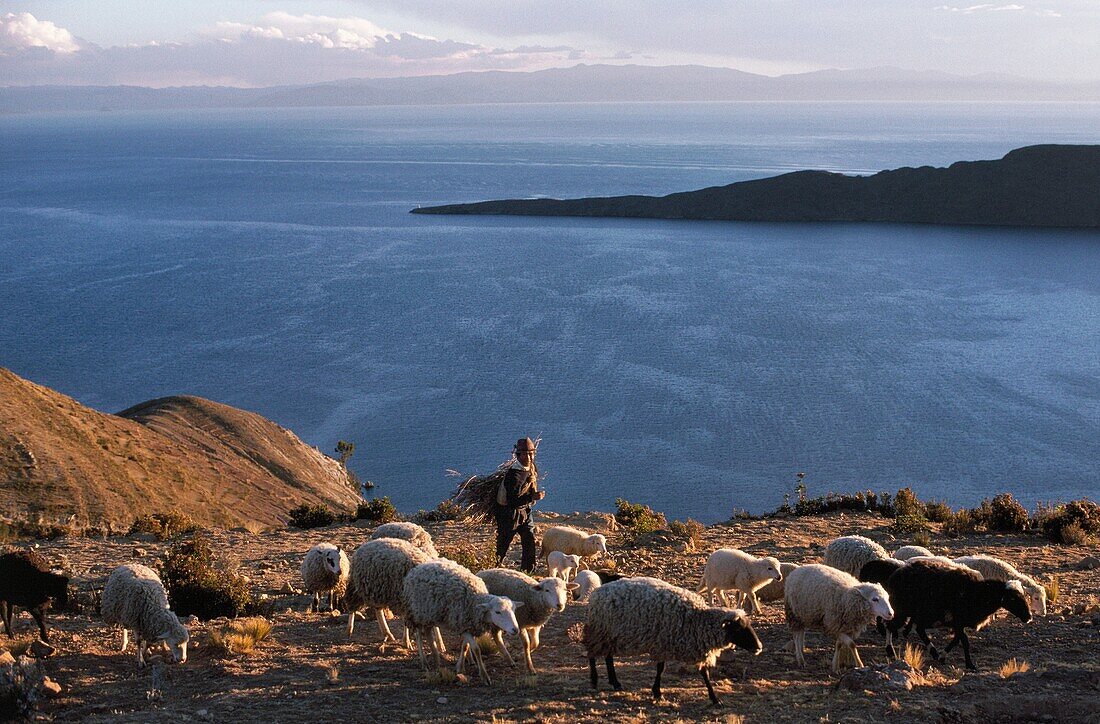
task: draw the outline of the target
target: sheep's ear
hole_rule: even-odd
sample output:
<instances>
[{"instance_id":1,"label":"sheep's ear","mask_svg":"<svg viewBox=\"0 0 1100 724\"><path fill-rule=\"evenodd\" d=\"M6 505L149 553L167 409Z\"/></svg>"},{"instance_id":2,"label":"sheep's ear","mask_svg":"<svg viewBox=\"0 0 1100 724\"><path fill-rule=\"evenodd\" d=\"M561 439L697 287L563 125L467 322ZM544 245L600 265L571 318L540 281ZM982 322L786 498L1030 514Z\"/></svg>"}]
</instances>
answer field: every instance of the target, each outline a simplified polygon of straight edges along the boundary
<instances>
[{"instance_id":1,"label":"sheep's ear","mask_svg":"<svg viewBox=\"0 0 1100 724\"><path fill-rule=\"evenodd\" d=\"M573 583L571 582L566 584L567 591L568 590L575 590L579 588L579 584Z\"/></svg>"},{"instance_id":2,"label":"sheep's ear","mask_svg":"<svg viewBox=\"0 0 1100 724\"><path fill-rule=\"evenodd\" d=\"M1012 580L1006 583L1006 589L1014 590L1022 594L1024 593L1023 586L1019 580Z\"/></svg>"},{"instance_id":3,"label":"sheep's ear","mask_svg":"<svg viewBox=\"0 0 1100 724\"><path fill-rule=\"evenodd\" d=\"M513 610L517 610L525 606L525 603L521 601L516 601L514 602L513 603Z\"/></svg>"}]
</instances>

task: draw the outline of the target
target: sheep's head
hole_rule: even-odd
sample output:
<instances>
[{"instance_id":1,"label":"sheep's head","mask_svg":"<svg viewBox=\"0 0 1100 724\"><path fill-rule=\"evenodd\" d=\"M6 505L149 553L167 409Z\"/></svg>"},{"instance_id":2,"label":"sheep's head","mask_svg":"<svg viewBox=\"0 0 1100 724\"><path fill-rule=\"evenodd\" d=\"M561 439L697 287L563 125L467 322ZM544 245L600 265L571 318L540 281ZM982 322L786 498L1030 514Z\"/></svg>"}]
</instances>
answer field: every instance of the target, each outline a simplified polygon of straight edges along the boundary
<instances>
[{"instance_id":1,"label":"sheep's head","mask_svg":"<svg viewBox=\"0 0 1100 724\"><path fill-rule=\"evenodd\" d=\"M569 590L573 590L574 600L580 602L585 600L591 592L600 587L601 583L599 575L593 571L585 570L578 573L574 583L568 584Z\"/></svg>"},{"instance_id":2,"label":"sheep's head","mask_svg":"<svg viewBox=\"0 0 1100 724\"><path fill-rule=\"evenodd\" d=\"M341 569L341 561L342 551L338 548L333 548L325 551L323 559L326 569L333 575L340 575Z\"/></svg>"},{"instance_id":3,"label":"sheep's head","mask_svg":"<svg viewBox=\"0 0 1100 724\"><path fill-rule=\"evenodd\" d=\"M544 605L559 612L565 610L569 590L579 588L576 583L567 583L563 580L556 577L549 577L543 579L532 587L536 594L542 598Z\"/></svg>"},{"instance_id":4,"label":"sheep's head","mask_svg":"<svg viewBox=\"0 0 1100 724\"><path fill-rule=\"evenodd\" d=\"M889 600L889 596L880 584L865 583L855 587L859 594L869 605L873 613L873 615L887 621L893 618L894 612Z\"/></svg>"},{"instance_id":5,"label":"sheep's head","mask_svg":"<svg viewBox=\"0 0 1100 724\"><path fill-rule=\"evenodd\" d=\"M181 664L186 662L187 658L187 651L189 640L189 634L185 626L176 619L165 631L158 636L158 640L162 640L167 646L172 655L175 662Z\"/></svg>"},{"instance_id":6,"label":"sheep's head","mask_svg":"<svg viewBox=\"0 0 1100 724\"><path fill-rule=\"evenodd\" d=\"M1017 580L1013 580L1005 583L1001 598L1001 606L1025 623L1029 623L1032 618L1027 596L1024 592L1022 584Z\"/></svg>"},{"instance_id":7,"label":"sheep's head","mask_svg":"<svg viewBox=\"0 0 1100 724\"><path fill-rule=\"evenodd\" d=\"M783 579L780 562L775 557L766 557L760 559L760 564L764 572L771 576L772 580L778 581Z\"/></svg>"},{"instance_id":8,"label":"sheep's head","mask_svg":"<svg viewBox=\"0 0 1100 724\"><path fill-rule=\"evenodd\" d=\"M756 634L747 615L742 611L737 610L722 620L722 627L726 642L738 648L744 649L758 655L763 649L762 643Z\"/></svg>"},{"instance_id":9,"label":"sheep's head","mask_svg":"<svg viewBox=\"0 0 1100 724\"><path fill-rule=\"evenodd\" d=\"M67 606L69 591L68 593L69 578L58 573L50 573L47 582L46 591L51 600L50 607L54 610L62 610Z\"/></svg>"},{"instance_id":10,"label":"sheep's head","mask_svg":"<svg viewBox=\"0 0 1100 724\"><path fill-rule=\"evenodd\" d=\"M522 602L514 602L506 597L487 594L479 604L486 622L500 629L508 635L516 635L519 627L515 614L516 610L524 605Z\"/></svg>"},{"instance_id":11,"label":"sheep's head","mask_svg":"<svg viewBox=\"0 0 1100 724\"><path fill-rule=\"evenodd\" d=\"M607 550L606 543L606 537L601 534L593 534L588 536L586 543L589 550L591 550L592 554L606 554Z\"/></svg>"},{"instance_id":12,"label":"sheep's head","mask_svg":"<svg viewBox=\"0 0 1100 724\"><path fill-rule=\"evenodd\" d=\"M1028 597L1031 611L1035 614L1042 616L1047 615L1047 598L1045 589L1040 585L1030 584L1024 590Z\"/></svg>"}]
</instances>

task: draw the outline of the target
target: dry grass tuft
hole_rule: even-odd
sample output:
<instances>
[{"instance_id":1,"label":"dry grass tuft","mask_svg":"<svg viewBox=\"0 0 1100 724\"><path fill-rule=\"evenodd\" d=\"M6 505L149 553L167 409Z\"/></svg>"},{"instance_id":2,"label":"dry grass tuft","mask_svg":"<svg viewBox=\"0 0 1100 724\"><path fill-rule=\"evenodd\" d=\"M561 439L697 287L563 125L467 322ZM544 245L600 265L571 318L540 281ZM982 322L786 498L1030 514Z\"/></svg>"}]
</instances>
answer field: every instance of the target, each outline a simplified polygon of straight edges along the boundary
<instances>
[{"instance_id":1,"label":"dry grass tuft","mask_svg":"<svg viewBox=\"0 0 1100 724\"><path fill-rule=\"evenodd\" d=\"M584 636L584 623L577 622L568 627L567 631L566 631L568 639L573 643L578 644L583 644Z\"/></svg>"},{"instance_id":2,"label":"dry grass tuft","mask_svg":"<svg viewBox=\"0 0 1100 724\"><path fill-rule=\"evenodd\" d=\"M268 638L272 629L272 623L261 617L251 617L233 621L222 628L213 631L210 636L212 643L226 654L247 654L252 652L258 643Z\"/></svg>"},{"instance_id":3,"label":"dry grass tuft","mask_svg":"<svg viewBox=\"0 0 1100 724\"><path fill-rule=\"evenodd\" d=\"M911 644L906 644L902 653L902 659L915 670L921 671L924 663L924 651L921 647Z\"/></svg>"},{"instance_id":4,"label":"dry grass tuft","mask_svg":"<svg viewBox=\"0 0 1100 724\"><path fill-rule=\"evenodd\" d=\"M1019 661L1014 657L1000 666L999 673L1002 679L1007 679L1016 674L1024 673L1030 670L1030 664L1026 661Z\"/></svg>"},{"instance_id":5,"label":"dry grass tuft","mask_svg":"<svg viewBox=\"0 0 1100 724\"><path fill-rule=\"evenodd\" d=\"M1056 603L1059 597L1060 589L1060 583L1058 574L1054 573L1051 577L1049 584L1044 584L1044 588L1046 595L1048 605Z\"/></svg>"},{"instance_id":6,"label":"dry grass tuft","mask_svg":"<svg viewBox=\"0 0 1100 724\"><path fill-rule=\"evenodd\" d=\"M536 688L538 685L538 678L537 674L527 674L516 677L515 687L529 689Z\"/></svg>"},{"instance_id":7,"label":"dry grass tuft","mask_svg":"<svg viewBox=\"0 0 1100 724\"><path fill-rule=\"evenodd\" d=\"M449 684L457 682L457 677L453 669L446 667L441 667L433 671L425 672L424 677L425 682L429 684Z\"/></svg>"},{"instance_id":8,"label":"dry grass tuft","mask_svg":"<svg viewBox=\"0 0 1100 724\"><path fill-rule=\"evenodd\" d=\"M340 672L339 667L334 665L329 667L326 671L326 679L329 684L336 684L339 680Z\"/></svg>"},{"instance_id":9,"label":"dry grass tuft","mask_svg":"<svg viewBox=\"0 0 1100 724\"><path fill-rule=\"evenodd\" d=\"M727 714L722 720L723 724L745 724L745 716L738 714Z\"/></svg>"}]
</instances>

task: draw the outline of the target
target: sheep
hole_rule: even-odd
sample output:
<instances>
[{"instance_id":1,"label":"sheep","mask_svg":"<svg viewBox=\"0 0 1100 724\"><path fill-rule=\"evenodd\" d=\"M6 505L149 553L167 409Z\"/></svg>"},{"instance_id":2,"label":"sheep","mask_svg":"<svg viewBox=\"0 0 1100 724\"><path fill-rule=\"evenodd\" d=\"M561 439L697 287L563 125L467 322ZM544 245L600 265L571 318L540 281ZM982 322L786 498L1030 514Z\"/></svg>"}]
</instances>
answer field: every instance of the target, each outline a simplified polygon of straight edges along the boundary
<instances>
[{"instance_id":1,"label":"sheep","mask_svg":"<svg viewBox=\"0 0 1100 724\"><path fill-rule=\"evenodd\" d=\"M68 577L51 572L47 562L40 554L32 551L11 551L0 555L0 613L7 636L13 637L12 620L16 605L26 607L38 625L42 641L49 643L46 612L55 606L60 610L68 604Z\"/></svg>"},{"instance_id":2,"label":"sheep","mask_svg":"<svg viewBox=\"0 0 1100 724\"><path fill-rule=\"evenodd\" d=\"M548 574L552 577L557 577L559 574L563 580L568 581L570 573L579 569L581 561L581 557L577 555L564 553L560 551L552 551L548 556L547 560Z\"/></svg>"},{"instance_id":3,"label":"sheep","mask_svg":"<svg viewBox=\"0 0 1100 724\"><path fill-rule=\"evenodd\" d=\"M564 612L569 590L578 588L578 584L566 582L555 577L549 577L539 581L520 572L501 568L480 571L476 576L484 581L490 594L507 597L515 603L524 605L516 609L516 617L519 628L519 634L524 646L525 660L529 673L536 673L530 653L540 645L539 632L554 611ZM495 637L499 648L514 666L513 660L503 640L501 630L496 628Z\"/></svg>"},{"instance_id":4,"label":"sheep","mask_svg":"<svg viewBox=\"0 0 1100 724\"><path fill-rule=\"evenodd\" d=\"M758 655L763 647L743 610L708 606L702 597L695 593L655 578L638 577L618 580L602 586L590 595L583 641L586 646L592 687L598 689L597 657L604 657L609 684L616 690L623 689L615 673L614 660L615 655L649 655L657 664L652 693L657 700L662 697L660 682L666 661L680 661L698 667L713 705L720 705L708 673L721 651L731 646L739 646Z\"/></svg>"},{"instance_id":5,"label":"sheep","mask_svg":"<svg viewBox=\"0 0 1100 724\"><path fill-rule=\"evenodd\" d=\"M945 626L952 629L955 636L942 653L947 654L957 643L962 645L967 669L976 671L965 628L981 629L998 609L1004 608L1025 623L1032 619L1026 596L1019 581L983 580L980 574L967 568L930 561L912 561L888 579L886 586L896 610L896 616L888 625L887 653L892 658L896 657L892 637L904 623L911 623L932 659L941 660L926 631L932 626Z\"/></svg>"},{"instance_id":6,"label":"sheep","mask_svg":"<svg viewBox=\"0 0 1100 724\"><path fill-rule=\"evenodd\" d=\"M839 673L842 656L845 660L849 658L859 667L863 666L855 642L867 626L874 622L877 616L889 621L894 615L889 597L881 585L872 583L861 583L854 577L832 566L808 563L788 574L785 586L785 611L787 624L792 632L794 653L799 666L805 666L804 650L806 629L819 630L836 641L831 666L832 673Z\"/></svg>"},{"instance_id":7,"label":"sheep","mask_svg":"<svg viewBox=\"0 0 1100 724\"><path fill-rule=\"evenodd\" d=\"M782 580L781 565L775 557L758 558L735 548L723 548L715 551L709 556L696 592L700 593L707 592L713 605L716 590L724 605L728 605L725 590L736 590L738 599L743 596L750 604L750 613L759 613L761 609L755 593L770 582Z\"/></svg>"},{"instance_id":8,"label":"sheep","mask_svg":"<svg viewBox=\"0 0 1100 724\"><path fill-rule=\"evenodd\" d=\"M914 557L921 556L933 556L934 554L927 548L915 545L907 545L900 548L893 553L893 558L900 561L906 561Z\"/></svg>"},{"instance_id":9,"label":"sheep","mask_svg":"<svg viewBox=\"0 0 1100 724\"><path fill-rule=\"evenodd\" d=\"M386 611L406 618L407 607L403 594L404 577L417 565L431 560L429 555L405 539L382 538L365 542L354 551L351 561L345 603L348 615L347 630L349 637L353 634L355 617L360 610L367 607L374 608L377 622L385 642L397 642L386 621ZM409 626L405 625L405 644L410 650ZM436 643L442 647L437 628L433 633Z\"/></svg>"},{"instance_id":10,"label":"sheep","mask_svg":"<svg viewBox=\"0 0 1100 724\"><path fill-rule=\"evenodd\" d=\"M307 552L300 569L306 592L314 593L310 612L320 611L322 594L328 593L329 610L336 610L344 595L347 586L350 564L347 554L340 548L330 543L320 543L315 545Z\"/></svg>"},{"instance_id":11,"label":"sheep","mask_svg":"<svg viewBox=\"0 0 1100 724\"><path fill-rule=\"evenodd\" d=\"M492 684L475 638L490 631L494 626L509 635L516 635L519 627L515 612L525 604L514 603L506 597L489 594L485 582L457 563L446 559L438 559L416 565L404 578L403 591L408 613L406 621L415 633L418 650L422 666L427 667L422 636L433 626L443 627L460 634L463 642L457 657L456 674L461 674L467 652L472 656L484 683ZM438 666L440 662L440 653L434 640L429 638Z\"/></svg>"},{"instance_id":12,"label":"sheep","mask_svg":"<svg viewBox=\"0 0 1100 724\"><path fill-rule=\"evenodd\" d=\"M157 573L144 565L128 564L117 567L110 575L101 596L101 615L108 625L121 625L123 629L121 652L125 651L128 645L129 630L133 630L137 647L137 659L139 667L144 667L146 646L151 642L164 641L171 652L174 660L179 663L186 663L189 634L187 629L170 609L164 587Z\"/></svg>"},{"instance_id":13,"label":"sheep","mask_svg":"<svg viewBox=\"0 0 1100 724\"><path fill-rule=\"evenodd\" d=\"M437 558L439 555L428 532L420 526L411 522L398 521L384 524L377 527L371 535L371 539L392 538L406 540L423 551L431 558Z\"/></svg>"},{"instance_id":14,"label":"sheep","mask_svg":"<svg viewBox=\"0 0 1100 724\"><path fill-rule=\"evenodd\" d=\"M986 580L995 580L1007 582L1013 580L1019 581L1030 602L1031 610L1041 616L1045 616L1047 612L1047 598L1045 588L1033 578L1019 571L1006 561L987 555L972 555L953 558L955 564L963 565L976 571Z\"/></svg>"},{"instance_id":15,"label":"sheep","mask_svg":"<svg viewBox=\"0 0 1100 724\"><path fill-rule=\"evenodd\" d=\"M771 581L762 588L757 590L756 595L758 601L763 601L768 602L781 600L784 598L785 580L789 573L800 566L796 564L781 561L780 566L781 579Z\"/></svg>"},{"instance_id":16,"label":"sheep","mask_svg":"<svg viewBox=\"0 0 1100 724\"><path fill-rule=\"evenodd\" d=\"M916 561L933 562L941 563L947 565L954 566L958 566L962 565L957 563L952 559L946 556L934 555L920 555L909 558L906 562L911 563Z\"/></svg>"},{"instance_id":17,"label":"sheep","mask_svg":"<svg viewBox=\"0 0 1100 724\"><path fill-rule=\"evenodd\" d=\"M560 551L567 554L575 554L583 558L596 557L607 552L606 543L606 536L599 534L591 534L574 528L563 526L555 526L546 530L542 537L541 557L545 559L554 551Z\"/></svg>"},{"instance_id":18,"label":"sheep","mask_svg":"<svg viewBox=\"0 0 1100 724\"><path fill-rule=\"evenodd\" d=\"M858 576L859 581L879 584L884 585L887 579L894 573L902 568L906 566L906 561L894 558L887 559L876 559L868 562L861 569Z\"/></svg>"},{"instance_id":19,"label":"sheep","mask_svg":"<svg viewBox=\"0 0 1100 724\"><path fill-rule=\"evenodd\" d=\"M871 560L885 559L890 557L882 546L867 537L855 535L836 538L828 544L824 556L824 564L845 572L856 578L864 565Z\"/></svg>"},{"instance_id":20,"label":"sheep","mask_svg":"<svg viewBox=\"0 0 1100 724\"><path fill-rule=\"evenodd\" d=\"M582 602L586 600L590 594L601 586L602 582L599 574L594 571L588 570L581 570L575 576L574 581L576 587L573 591L574 600L578 602Z\"/></svg>"}]
</instances>

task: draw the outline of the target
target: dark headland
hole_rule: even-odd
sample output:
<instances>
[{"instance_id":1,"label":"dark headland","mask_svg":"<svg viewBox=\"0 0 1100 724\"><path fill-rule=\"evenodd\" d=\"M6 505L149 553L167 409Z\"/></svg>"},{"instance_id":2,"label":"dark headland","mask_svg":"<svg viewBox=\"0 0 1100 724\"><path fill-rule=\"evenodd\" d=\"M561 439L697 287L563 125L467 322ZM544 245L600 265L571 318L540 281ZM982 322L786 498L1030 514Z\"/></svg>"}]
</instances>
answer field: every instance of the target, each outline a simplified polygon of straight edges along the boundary
<instances>
[{"instance_id":1,"label":"dark headland","mask_svg":"<svg viewBox=\"0 0 1100 724\"><path fill-rule=\"evenodd\" d=\"M796 222L878 222L1039 227L1100 228L1100 145L1036 145L1013 150L999 160L957 162L946 168L927 167L890 169L866 177L811 170L657 197L641 195L568 199L511 199L418 208L412 213L439 214L613 217L700 220Z\"/></svg>"}]
</instances>

